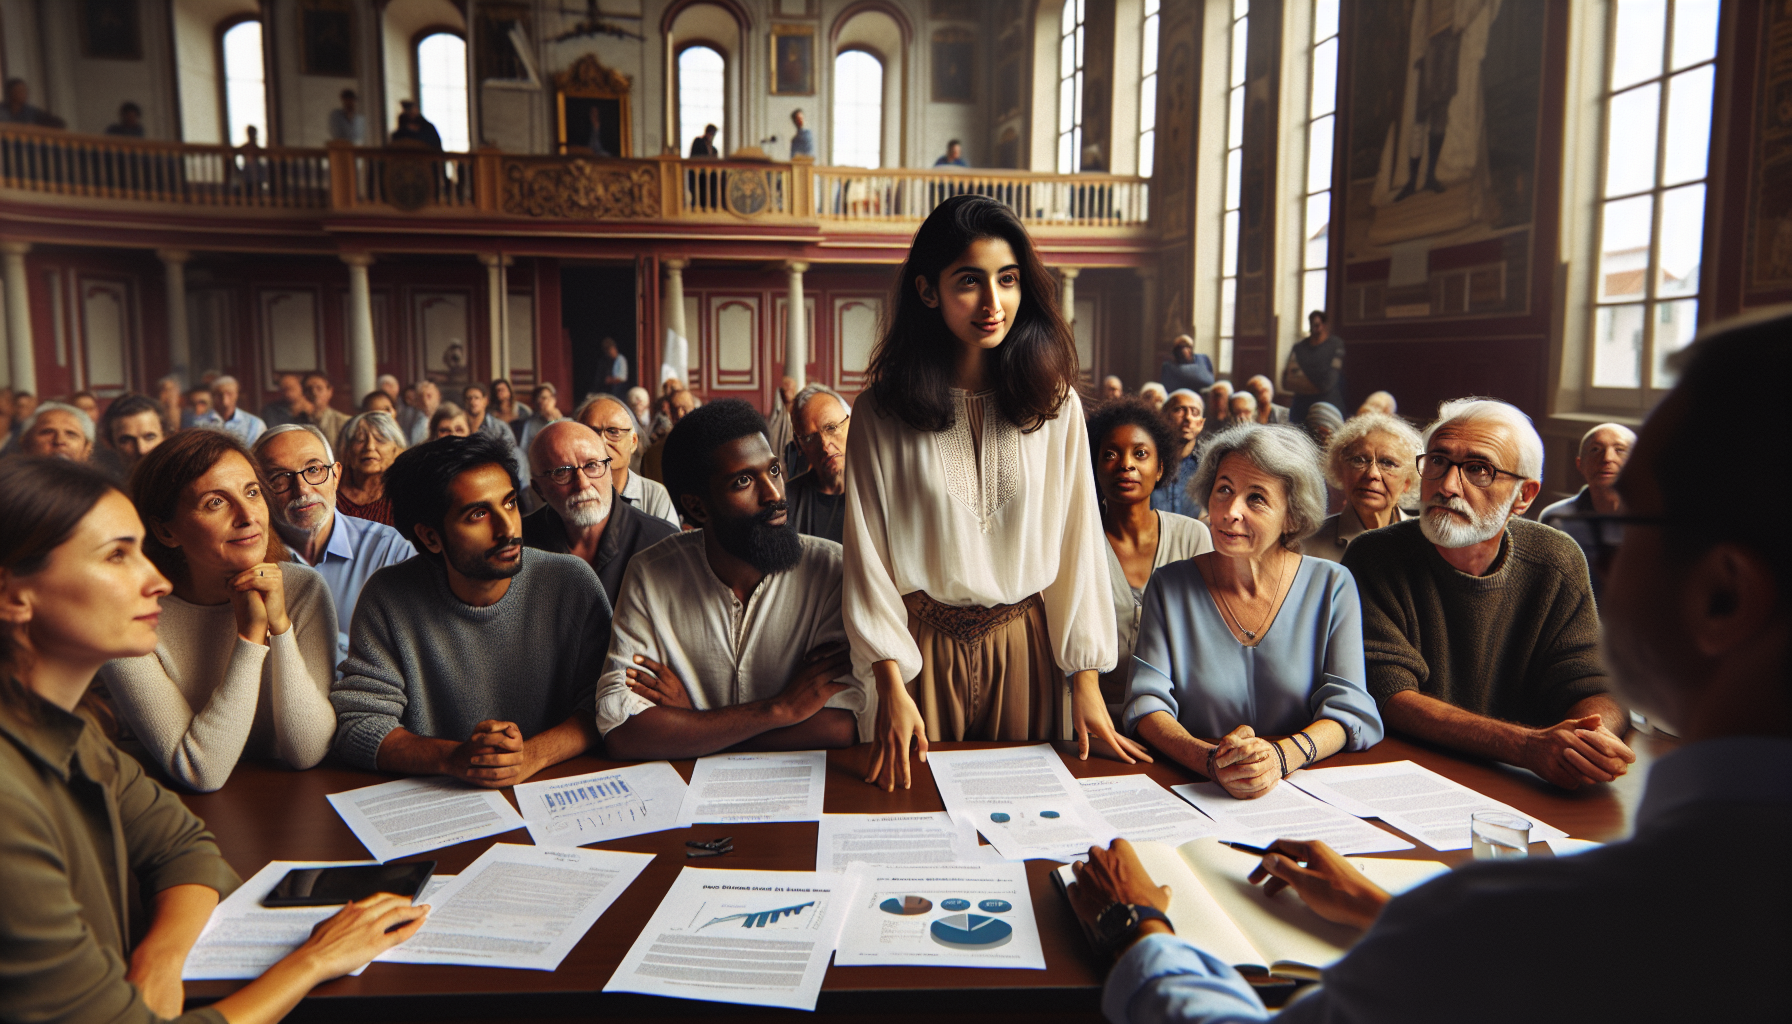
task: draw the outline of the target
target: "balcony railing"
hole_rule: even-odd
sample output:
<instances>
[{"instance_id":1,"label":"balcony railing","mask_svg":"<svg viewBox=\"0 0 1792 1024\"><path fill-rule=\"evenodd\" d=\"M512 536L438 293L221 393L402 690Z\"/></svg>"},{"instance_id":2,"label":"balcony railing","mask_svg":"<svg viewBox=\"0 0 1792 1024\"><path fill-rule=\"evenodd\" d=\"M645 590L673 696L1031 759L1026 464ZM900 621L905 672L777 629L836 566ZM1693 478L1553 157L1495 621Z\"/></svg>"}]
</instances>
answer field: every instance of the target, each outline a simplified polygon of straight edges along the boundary
<instances>
[{"instance_id":1,"label":"balcony railing","mask_svg":"<svg viewBox=\"0 0 1792 1024\"><path fill-rule=\"evenodd\" d=\"M344 213L410 213L540 220L795 224L865 227L913 225L947 197L968 193L989 196L1009 205L1027 224L1044 227L1141 228L1149 222L1149 181L1137 177L949 169L866 169L736 160L622 159L515 155L488 148L469 153L333 145L325 149L257 148L180 144L9 126L0 130L0 189L54 196L188 206Z\"/></svg>"}]
</instances>

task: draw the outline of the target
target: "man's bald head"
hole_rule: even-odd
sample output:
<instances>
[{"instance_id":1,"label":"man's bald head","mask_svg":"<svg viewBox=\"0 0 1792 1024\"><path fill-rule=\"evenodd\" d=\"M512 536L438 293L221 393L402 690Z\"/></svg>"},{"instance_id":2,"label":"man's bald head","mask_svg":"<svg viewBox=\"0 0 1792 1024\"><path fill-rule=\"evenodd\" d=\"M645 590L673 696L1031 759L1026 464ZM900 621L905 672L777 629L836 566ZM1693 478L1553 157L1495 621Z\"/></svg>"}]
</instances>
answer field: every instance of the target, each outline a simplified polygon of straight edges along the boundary
<instances>
[{"instance_id":1,"label":"man's bald head","mask_svg":"<svg viewBox=\"0 0 1792 1024\"><path fill-rule=\"evenodd\" d=\"M605 523L611 510L614 492L614 481L609 469L611 454L603 439L592 428L576 421L563 419L555 422L538 432L530 444L531 489L558 514L569 531L591 530ZM566 479L556 480L554 475L558 469Z\"/></svg>"}]
</instances>

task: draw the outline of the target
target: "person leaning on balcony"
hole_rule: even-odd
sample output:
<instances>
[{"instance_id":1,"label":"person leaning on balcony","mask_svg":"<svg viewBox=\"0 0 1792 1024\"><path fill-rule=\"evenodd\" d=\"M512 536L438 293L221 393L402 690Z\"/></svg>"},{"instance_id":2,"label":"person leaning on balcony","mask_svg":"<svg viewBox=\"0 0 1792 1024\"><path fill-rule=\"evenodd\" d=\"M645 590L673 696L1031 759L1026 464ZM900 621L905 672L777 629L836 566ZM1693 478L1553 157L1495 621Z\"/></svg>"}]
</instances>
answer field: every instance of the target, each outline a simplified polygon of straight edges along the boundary
<instances>
[{"instance_id":1,"label":"person leaning on balcony","mask_svg":"<svg viewBox=\"0 0 1792 1024\"><path fill-rule=\"evenodd\" d=\"M143 137L145 133L143 124L141 107L135 102L127 101L120 106L118 113L118 121L105 129L105 134L117 136L136 137Z\"/></svg>"},{"instance_id":2,"label":"person leaning on balcony","mask_svg":"<svg viewBox=\"0 0 1792 1024\"><path fill-rule=\"evenodd\" d=\"M5 82L4 103L0 103L0 122L34 125L51 128L66 128L66 123L63 119L29 103L29 87L23 78L11 78Z\"/></svg>"},{"instance_id":3,"label":"person leaning on balcony","mask_svg":"<svg viewBox=\"0 0 1792 1024\"><path fill-rule=\"evenodd\" d=\"M421 114L415 100L402 100L400 104L400 113L397 120L397 126L391 136L392 142L412 142L421 144L424 148L440 152L443 148L442 141L437 128Z\"/></svg>"},{"instance_id":4,"label":"person leaning on balcony","mask_svg":"<svg viewBox=\"0 0 1792 1024\"><path fill-rule=\"evenodd\" d=\"M935 161L934 167L968 167L969 165L962 155L962 146L960 140L953 139L948 142L945 153Z\"/></svg>"},{"instance_id":5,"label":"person leaning on balcony","mask_svg":"<svg viewBox=\"0 0 1792 1024\"><path fill-rule=\"evenodd\" d=\"M689 157L693 159L704 158L719 158L720 154L715 140L719 129L715 124L706 124L702 135L693 139L690 146Z\"/></svg>"},{"instance_id":6,"label":"person leaning on balcony","mask_svg":"<svg viewBox=\"0 0 1792 1024\"><path fill-rule=\"evenodd\" d=\"M329 136L332 141L346 142L358 146L364 144L366 132L366 115L358 110L358 94L352 89L344 89L340 94L341 106L329 114Z\"/></svg>"}]
</instances>

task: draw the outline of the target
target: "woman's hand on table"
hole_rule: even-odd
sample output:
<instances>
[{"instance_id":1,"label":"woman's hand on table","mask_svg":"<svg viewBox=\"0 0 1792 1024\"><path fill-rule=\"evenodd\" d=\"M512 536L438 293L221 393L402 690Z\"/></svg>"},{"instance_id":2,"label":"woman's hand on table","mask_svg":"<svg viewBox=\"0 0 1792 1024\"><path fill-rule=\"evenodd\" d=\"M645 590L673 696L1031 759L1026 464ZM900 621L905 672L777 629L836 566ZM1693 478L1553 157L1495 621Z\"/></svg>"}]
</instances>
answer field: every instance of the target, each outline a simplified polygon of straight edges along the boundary
<instances>
[{"instance_id":1,"label":"woman's hand on table","mask_svg":"<svg viewBox=\"0 0 1792 1024\"><path fill-rule=\"evenodd\" d=\"M1087 760L1094 741L1096 753L1132 764L1141 760L1149 763L1153 760L1142 745L1123 735L1115 728L1099 689L1099 674L1093 671L1076 672L1073 684L1073 734L1077 741L1079 759Z\"/></svg>"},{"instance_id":2,"label":"woman's hand on table","mask_svg":"<svg viewBox=\"0 0 1792 1024\"><path fill-rule=\"evenodd\" d=\"M1292 888L1311 909L1327 920L1359 928L1368 928L1392 897L1324 842L1281 839L1275 842L1249 877L1250 883L1263 883L1266 895L1273 896L1285 888Z\"/></svg>"},{"instance_id":3,"label":"woman's hand on table","mask_svg":"<svg viewBox=\"0 0 1792 1024\"><path fill-rule=\"evenodd\" d=\"M368 963L379 954L409 939L421 928L431 908L427 905L413 906L409 898L387 893L379 893L366 899L349 904L336 914L315 926L309 938L291 955L304 958L320 981L342 976Z\"/></svg>"},{"instance_id":4,"label":"woman's hand on table","mask_svg":"<svg viewBox=\"0 0 1792 1024\"><path fill-rule=\"evenodd\" d=\"M1215 748L1209 762L1213 769L1212 778L1234 798L1253 799L1269 793L1282 778L1281 763L1271 742L1256 736L1250 725L1240 725L1222 738Z\"/></svg>"},{"instance_id":5,"label":"woman's hand on table","mask_svg":"<svg viewBox=\"0 0 1792 1024\"><path fill-rule=\"evenodd\" d=\"M874 663L873 670L877 685L878 703L872 740L872 755L865 781L893 792L898 779L905 790L911 787L911 774L908 750L911 740L915 745L919 761L926 762L928 746L924 718L898 675L894 660Z\"/></svg>"}]
</instances>

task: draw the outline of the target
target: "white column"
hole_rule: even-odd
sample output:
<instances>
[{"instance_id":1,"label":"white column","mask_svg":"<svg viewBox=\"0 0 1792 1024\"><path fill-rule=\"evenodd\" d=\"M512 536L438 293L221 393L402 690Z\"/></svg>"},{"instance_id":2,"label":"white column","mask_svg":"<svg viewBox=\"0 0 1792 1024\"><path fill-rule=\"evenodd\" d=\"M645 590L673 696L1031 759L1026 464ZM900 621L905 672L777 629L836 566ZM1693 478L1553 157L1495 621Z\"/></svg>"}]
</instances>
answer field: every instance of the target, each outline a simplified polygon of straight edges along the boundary
<instances>
[{"instance_id":1,"label":"white column","mask_svg":"<svg viewBox=\"0 0 1792 1024\"><path fill-rule=\"evenodd\" d=\"M4 272L6 303L7 335L10 347L11 386L17 391L37 394L32 328L29 306L29 293L25 256L32 246L26 242L7 241L0 244L0 253L4 253Z\"/></svg>"},{"instance_id":2,"label":"white column","mask_svg":"<svg viewBox=\"0 0 1792 1024\"><path fill-rule=\"evenodd\" d=\"M347 354L350 378L351 399L355 402L375 389L377 379L376 352L368 268L374 260L371 253L343 253L340 258L348 266L350 281L350 334Z\"/></svg>"},{"instance_id":3,"label":"white column","mask_svg":"<svg viewBox=\"0 0 1792 1024\"><path fill-rule=\"evenodd\" d=\"M663 342L660 373L658 379L661 384L669 377L675 377L692 387L692 382L688 381L690 336L687 325L682 272L690 262L685 259L665 259L660 262L666 273L662 314L666 332Z\"/></svg>"},{"instance_id":4,"label":"white column","mask_svg":"<svg viewBox=\"0 0 1792 1024\"><path fill-rule=\"evenodd\" d=\"M156 254L163 264L165 273L168 345L171 372L185 385L191 378L190 336L184 267L191 258L189 251L175 249L158 249Z\"/></svg>"},{"instance_id":5,"label":"white column","mask_svg":"<svg viewBox=\"0 0 1792 1024\"><path fill-rule=\"evenodd\" d=\"M788 299L787 304L786 348L784 375L794 379L799 388L806 385L806 365L808 361L808 347L806 309L803 287L803 275L810 266L806 262L790 261L783 264L787 274Z\"/></svg>"},{"instance_id":6,"label":"white column","mask_svg":"<svg viewBox=\"0 0 1792 1024\"><path fill-rule=\"evenodd\" d=\"M488 306L490 347L490 371L488 379L508 378L510 363L507 268L513 262L510 258L498 253L479 254L479 259L488 269Z\"/></svg>"},{"instance_id":7,"label":"white column","mask_svg":"<svg viewBox=\"0 0 1792 1024\"><path fill-rule=\"evenodd\" d=\"M1066 323L1074 326L1075 318L1075 282L1081 268L1061 267L1058 271L1061 286L1060 301L1061 313Z\"/></svg>"}]
</instances>

